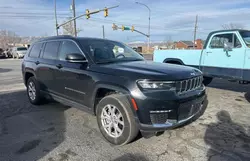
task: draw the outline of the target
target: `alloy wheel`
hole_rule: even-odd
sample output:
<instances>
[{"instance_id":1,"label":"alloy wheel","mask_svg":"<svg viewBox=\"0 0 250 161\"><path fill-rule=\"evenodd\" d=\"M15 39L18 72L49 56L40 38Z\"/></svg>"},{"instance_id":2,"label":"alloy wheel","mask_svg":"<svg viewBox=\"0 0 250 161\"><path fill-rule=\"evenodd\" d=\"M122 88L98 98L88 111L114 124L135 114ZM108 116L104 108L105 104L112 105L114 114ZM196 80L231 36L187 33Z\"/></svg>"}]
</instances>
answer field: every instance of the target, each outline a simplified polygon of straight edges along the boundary
<instances>
[{"instance_id":1,"label":"alloy wheel","mask_svg":"<svg viewBox=\"0 0 250 161\"><path fill-rule=\"evenodd\" d=\"M28 93L29 97L33 102L36 98L36 91L34 83L32 81L30 83L29 81L28 89Z\"/></svg>"},{"instance_id":2,"label":"alloy wheel","mask_svg":"<svg viewBox=\"0 0 250 161\"><path fill-rule=\"evenodd\" d=\"M102 109L101 118L101 122L104 129L106 133L110 136L114 138L116 138L122 135L124 128L124 119L121 112L119 110L116 106L108 104Z\"/></svg>"}]
</instances>

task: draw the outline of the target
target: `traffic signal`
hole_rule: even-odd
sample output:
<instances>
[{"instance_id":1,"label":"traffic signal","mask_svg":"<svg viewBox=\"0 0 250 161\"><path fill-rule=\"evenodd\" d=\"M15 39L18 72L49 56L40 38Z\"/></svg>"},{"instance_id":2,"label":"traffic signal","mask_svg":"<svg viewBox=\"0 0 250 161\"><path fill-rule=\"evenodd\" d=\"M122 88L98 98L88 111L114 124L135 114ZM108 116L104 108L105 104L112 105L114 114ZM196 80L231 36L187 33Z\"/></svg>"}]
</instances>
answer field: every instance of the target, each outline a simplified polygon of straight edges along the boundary
<instances>
[{"instance_id":1,"label":"traffic signal","mask_svg":"<svg viewBox=\"0 0 250 161\"><path fill-rule=\"evenodd\" d=\"M107 17L108 15L108 10L105 6L104 13L104 17Z\"/></svg>"},{"instance_id":2,"label":"traffic signal","mask_svg":"<svg viewBox=\"0 0 250 161\"><path fill-rule=\"evenodd\" d=\"M123 24L122 26L122 31L126 30L125 29L125 26Z\"/></svg>"},{"instance_id":3,"label":"traffic signal","mask_svg":"<svg viewBox=\"0 0 250 161\"><path fill-rule=\"evenodd\" d=\"M132 26L131 29L132 33L134 30L134 26Z\"/></svg>"},{"instance_id":4,"label":"traffic signal","mask_svg":"<svg viewBox=\"0 0 250 161\"><path fill-rule=\"evenodd\" d=\"M87 8L86 10L86 19L89 19L90 17L90 13L89 15L90 12Z\"/></svg>"}]
</instances>

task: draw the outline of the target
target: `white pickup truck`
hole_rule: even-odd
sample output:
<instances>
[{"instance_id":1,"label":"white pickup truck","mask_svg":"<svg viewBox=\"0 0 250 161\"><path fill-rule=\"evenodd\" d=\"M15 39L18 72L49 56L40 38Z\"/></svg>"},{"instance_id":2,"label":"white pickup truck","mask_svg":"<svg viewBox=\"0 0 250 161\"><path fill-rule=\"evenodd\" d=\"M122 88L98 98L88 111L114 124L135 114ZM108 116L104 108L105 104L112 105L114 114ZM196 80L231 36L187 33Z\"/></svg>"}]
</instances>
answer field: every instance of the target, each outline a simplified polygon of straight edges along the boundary
<instances>
[{"instance_id":1,"label":"white pickup truck","mask_svg":"<svg viewBox=\"0 0 250 161\"><path fill-rule=\"evenodd\" d=\"M245 84L250 83L250 31L244 30L234 29L236 30L224 30L211 32L208 36L205 44L203 50L155 50L153 60L157 62L169 63L190 66L200 69L204 75L204 84L207 85L211 82L214 77L224 78L230 80L239 80L240 84Z\"/></svg>"}]
</instances>

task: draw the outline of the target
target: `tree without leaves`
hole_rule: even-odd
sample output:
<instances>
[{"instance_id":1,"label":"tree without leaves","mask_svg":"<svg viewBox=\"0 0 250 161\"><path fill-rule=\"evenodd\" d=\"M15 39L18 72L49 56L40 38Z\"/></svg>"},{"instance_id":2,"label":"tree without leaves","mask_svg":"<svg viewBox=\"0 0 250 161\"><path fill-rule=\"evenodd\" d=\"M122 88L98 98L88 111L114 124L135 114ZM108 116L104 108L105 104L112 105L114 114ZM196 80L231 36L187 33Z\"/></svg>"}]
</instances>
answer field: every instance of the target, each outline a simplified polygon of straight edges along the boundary
<instances>
[{"instance_id":1,"label":"tree without leaves","mask_svg":"<svg viewBox=\"0 0 250 161\"><path fill-rule=\"evenodd\" d=\"M9 47L10 44L16 45L14 44L19 43L21 42L21 38L17 35L15 34L17 33L5 30L0 30L0 48L1 48L5 49Z\"/></svg>"},{"instance_id":2,"label":"tree without leaves","mask_svg":"<svg viewBox=\"0 0 250 161\"><path fill-rule=\"evenodd\" d=\"M66 35L70 35L74 36L74 26L73 21L71 21L62 26L63 30L63 34ZM78 30L76 32L78 33L83 30L80 29L76 29ZM67 21L71 19L72 18L68 18L68 20ZM66 22L65 20L64 22Z\"/></svg>"},{"instance_id":3,"label":"tree without leaves","mask_svg":"<svg viewBox=\"0 0 250 161\"><path fill-rule=\"evenodd\" d=\"M230 23L228 24L223 24L222 27L224 29L244 29L244 25L235 23Z\"/></svg>"}]
</instances>

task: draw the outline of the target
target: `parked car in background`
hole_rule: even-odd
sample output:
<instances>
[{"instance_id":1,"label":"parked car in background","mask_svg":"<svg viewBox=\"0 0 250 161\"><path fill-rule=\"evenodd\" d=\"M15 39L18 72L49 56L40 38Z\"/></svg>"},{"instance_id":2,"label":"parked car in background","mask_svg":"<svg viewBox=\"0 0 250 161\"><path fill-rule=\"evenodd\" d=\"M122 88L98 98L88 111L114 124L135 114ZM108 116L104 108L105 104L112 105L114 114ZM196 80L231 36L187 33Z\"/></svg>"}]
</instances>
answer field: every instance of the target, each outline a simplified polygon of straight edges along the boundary
<instances>
[{"instance_id":1,"label":"parked car in background","mask_svg":"<svg viewBox=\"0 0 250 161\"><path fill-rule=\"evenodd\" d=\"M194 67L199 69L203 72L204 78L204 84L207 85L211 82L214 77L224 78L230 80L239 80L240 84L245 84L250 83L250 31L246 30L235 29L233 30L224 30L212 32L208 35L206 42L204 46L203 50L155 50L153 61L158 62L176 64Z\"/></svg>"},{"instance_id":2,"label":"parked car in background","mask_svg":"<svg viewBox=\"0 0 250 161\"><path fill-rule=\"evenodd\" d=\"M13 58L19 58L17 59L22 58L23 58L27 51L27 48L25 47L15 47L13 48L12 49L12 54Z\"/></svg>"},{"instance_id":3,"label":"parked car in background","mask_svg":"<svg viewBox=\"0 0 250 161\"><path fill-rule=\"evenodd\" d=\"M5 58L4 50L1 48L0 49L0 58Z\"/></svg>"},{"instance_id":4,"label":"parked car in background","mask_svg":"<svg viewBox=\"0 0 250 161\"><path fill-rule=\"evenodd\" d=\"M7 58L11 58L12 56L12 50L13 49L9 48L5 50L4 53L5 57Z\"/></svg>"},{"instance_id":5,"label":"parked car in background","mask_svg":"<svg viewBox=\"0 0 250 161\"><path fill-rule=\"evenodd\" d=\"M78 108L96 115L99 128L104 137L111 143L117 145L123 145L128 143L134 139L140 131L146 137L154 135L159 132L179 126L196 119L202 115L207 106L207 102L205 88L202 82L203 77L201 72L195 68L169 64L158 63L150 61L145 61L143 57L131 48L122 43L105 39L85 38L66 36L57 36L42 39L32 44L24 58L22 66L23 81L27 88L27 95L31 103L36 105L42 103L44 98L51 98L64 104Z\"/></svg>"}]
</instances>

